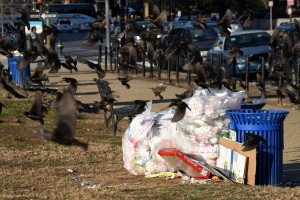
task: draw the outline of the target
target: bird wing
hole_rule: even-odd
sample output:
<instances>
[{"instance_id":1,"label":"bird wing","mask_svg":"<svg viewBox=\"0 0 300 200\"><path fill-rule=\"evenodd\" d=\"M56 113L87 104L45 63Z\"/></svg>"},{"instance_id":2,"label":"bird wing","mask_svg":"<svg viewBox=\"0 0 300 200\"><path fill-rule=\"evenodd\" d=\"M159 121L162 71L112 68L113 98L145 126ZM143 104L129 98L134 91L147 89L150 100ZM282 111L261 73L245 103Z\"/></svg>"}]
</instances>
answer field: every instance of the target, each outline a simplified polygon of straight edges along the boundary
<instances>
[{"instance_id":1,"label":"bird wing","mask_svg":"<svg viewBox=\"0 0 300 200\"><path fill-rule=\"evenodd\" d=\"M189 108L187 104L184 102L179 102L178 104L177 102L177 107L175 111L174 115L171 121L173 122L177 122L181 120L184 116L186 111L186 108Z\"/></svg>"},{"instance_id":2,"label":"bird wing","mask_svg":"<svg viewBox=\"0 0 300 200\"><path fill-rule=\"evenodd\" d=\"M65 144L72 144L73 140L75 136L76 120L76 110L77 110L76 106L76 102L74 97L71 92L67 89L65 88L63 92L63 94L58 104L56 128L55 128L53 137L59 142L60 141L64 141Z\"/></svg>"},{"instance_id":3,"label":"bird wing","mask_svg":"<svg viewBox=\"0 0 300 200\"><path fill-rule=\"evenodd\" d=\"M34 72L32 76L31 75L31 79L34 79L41 78L43 74L43 68L44 70L42 62L38 62L37 67L36 67Z\"/></svg>"},{"instance_id":4,"label":"bird wing","mask_svg":"<svg viewBox=\"0 0 300 200\"><path fill-rule=\"evenodd\" d=\"M40 116L41 115L42 101L42 93L40 91L36 91L38 92L35 92L35 96L33 101L32 106L30 110L30 114L37 116Z\"/></svg>"}]
</instances>

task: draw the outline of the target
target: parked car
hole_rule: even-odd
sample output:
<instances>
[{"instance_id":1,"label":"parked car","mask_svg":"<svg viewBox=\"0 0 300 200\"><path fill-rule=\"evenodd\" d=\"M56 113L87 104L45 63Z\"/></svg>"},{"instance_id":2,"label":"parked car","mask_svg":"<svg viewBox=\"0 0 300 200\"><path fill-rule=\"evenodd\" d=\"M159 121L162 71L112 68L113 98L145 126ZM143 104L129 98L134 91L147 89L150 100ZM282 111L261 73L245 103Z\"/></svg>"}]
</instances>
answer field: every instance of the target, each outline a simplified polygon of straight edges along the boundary
<instances>
[{"instance_id":1,"label":"parked car","mask_svg":"<svg viewBox=\"0 0 300 200\"><path fill-rule=\"evenodd\" d=\"M247 58L249 58L249 73L255 73L259 71L262 63L261 58L262 56L266 64L266 69L268 69L268 64L269 44L271 37L266 31L260 30L248 30L246 31L240 31L231 33L230 37L219 37L212 47L208 52L208 56L212 59L213 69L215 74L217 72L222 62L225 62L227 67L227 72L233 75L240 75L245 74L246 62ZM228 54L232 49L232 47L238 47L242 51L242 55L236 55L236 66L237 67L233 68L233 62L228 58Z\"/></svg>"},{"instance_id":2,"label":"parked car","mask_svg":"<svg viewBox=\"0 0 300 200\"><path fill-rule=\"evenodd\" d=\"M57 27L57 29L61 31L62 32L72 32L73 30L73 25L71 21L66 19L61 19L63 20L57 20L57 22L53 25Z\"/></svg>"},{"instance_id":3,"label":"parked car","mask_svg":"<svg viewBox=\"0 0 300 200\"><path fill-rule=\"evenodd\" d=\"M82 30L81 24L85 24L93 22L97 19L94 18L83 14L79 14L76 13L72 14L58 14L58 19L56 20L62 20L67 19L65 20L70 20L72 24L73 30ZM50 19L50 23L56 23L55 20L56 19Z\"/></svg>"},{"instance_id":4,"label":"parked car","mask_svg":"<svg viewBox=\"0 0 300 200\"><path fill-rule=\"evenodd\" d=\"M179 26L172 29L168 37L167 36L163 42L164 49L166 49L169 43L173 41L175 36L176 35L181 34L181 40L176 42L180 43L195 44L200 50L201 56L205 58L207 57L208 50L211 48L217 38L218 38L219 28L216 23L208 23L207 25L207 29L205 30L199 29L193 26L194 25Z\"/></svg>"}]
</instances>

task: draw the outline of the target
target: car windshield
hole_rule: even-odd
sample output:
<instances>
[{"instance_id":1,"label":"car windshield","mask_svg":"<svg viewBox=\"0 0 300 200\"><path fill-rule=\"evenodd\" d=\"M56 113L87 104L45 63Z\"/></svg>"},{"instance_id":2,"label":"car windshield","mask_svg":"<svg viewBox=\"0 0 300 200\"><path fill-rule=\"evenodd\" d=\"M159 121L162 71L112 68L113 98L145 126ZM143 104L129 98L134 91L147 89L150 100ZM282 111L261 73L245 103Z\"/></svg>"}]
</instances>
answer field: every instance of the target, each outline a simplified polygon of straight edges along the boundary
<instances>
[{"instance_id":1,"label":"car windshield","mask_svg":"<svg viewBox=\"0 0 300 200\"><path fill-rule=\"evenodd\" d=\"M248 34L234 35L225 40L224 49L224 50L228 50L233 48L231 47L237 47L241 48L246 47L259 46L268 45L270 40L270 36L266 33L250 33Z\"/></svg>"},{"instance_id":2,"label":"car windshield","mask_svg":"<svg viewBox=\"0 0 300 200\"><path fill-rule=\"evenodd\" d=\"M212 41L218 38L218 34L219 30L217 26L215 27L208 27L208 29L207 30L197 29L190 29L192 38L192 42L205 41L212 40Z\"/></svg>"}]
</instances>

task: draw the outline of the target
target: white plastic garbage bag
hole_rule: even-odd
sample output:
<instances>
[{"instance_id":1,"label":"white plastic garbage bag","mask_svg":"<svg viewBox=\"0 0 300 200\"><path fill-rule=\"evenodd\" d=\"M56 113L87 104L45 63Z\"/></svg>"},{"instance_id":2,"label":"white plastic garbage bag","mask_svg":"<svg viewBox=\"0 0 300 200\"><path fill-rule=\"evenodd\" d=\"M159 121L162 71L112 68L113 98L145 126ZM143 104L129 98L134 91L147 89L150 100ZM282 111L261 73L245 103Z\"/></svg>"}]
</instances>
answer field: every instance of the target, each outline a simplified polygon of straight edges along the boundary
<instances>
[{"instance_id":1,"label":"white plastic garbage bag","mask_svg":"<svg viewBox=\"0 0 300 200\"><path fill-rule=\"evenodd\" d=\"M162 111L158 113L151 112L151 106L144 112L134 118L124 134L123 139L123 156L124 166L131 174L138 175L147 175L172 170L172 168L158 153L159 149L170 148L175 148L187 154L198 161L207 162L208 164L215 165L217 156L218 146L216 143L218 134L228 127L229 120L225 114L225 110L230 109L239 109L245 94L241 92L234 93L228 90L212 90L209 92L203 89L198 89L191 98L183 100L188 104L191 111L187 109L186 113L183 119L176 123L171 122L175 109L171 108Z\"/></svg>"}]
</instances>

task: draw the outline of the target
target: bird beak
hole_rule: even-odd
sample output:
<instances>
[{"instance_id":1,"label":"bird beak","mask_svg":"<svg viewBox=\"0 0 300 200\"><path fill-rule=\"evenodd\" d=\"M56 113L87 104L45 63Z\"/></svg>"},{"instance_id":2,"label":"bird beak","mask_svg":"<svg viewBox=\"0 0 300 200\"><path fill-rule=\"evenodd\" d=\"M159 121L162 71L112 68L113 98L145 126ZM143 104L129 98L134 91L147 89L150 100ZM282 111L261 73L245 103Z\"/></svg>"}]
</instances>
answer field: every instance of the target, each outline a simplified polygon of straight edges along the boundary
<instances>
[{"instance_id":1,"label":"bird beak","mask_svg":"<svg viewBox=\"0 0 300 200\"><path fill-rule=\"evenodd\" d=\"M191 111L191 108L190 110L189 106L186 107Z\"/></svg>"}]
</instances>

